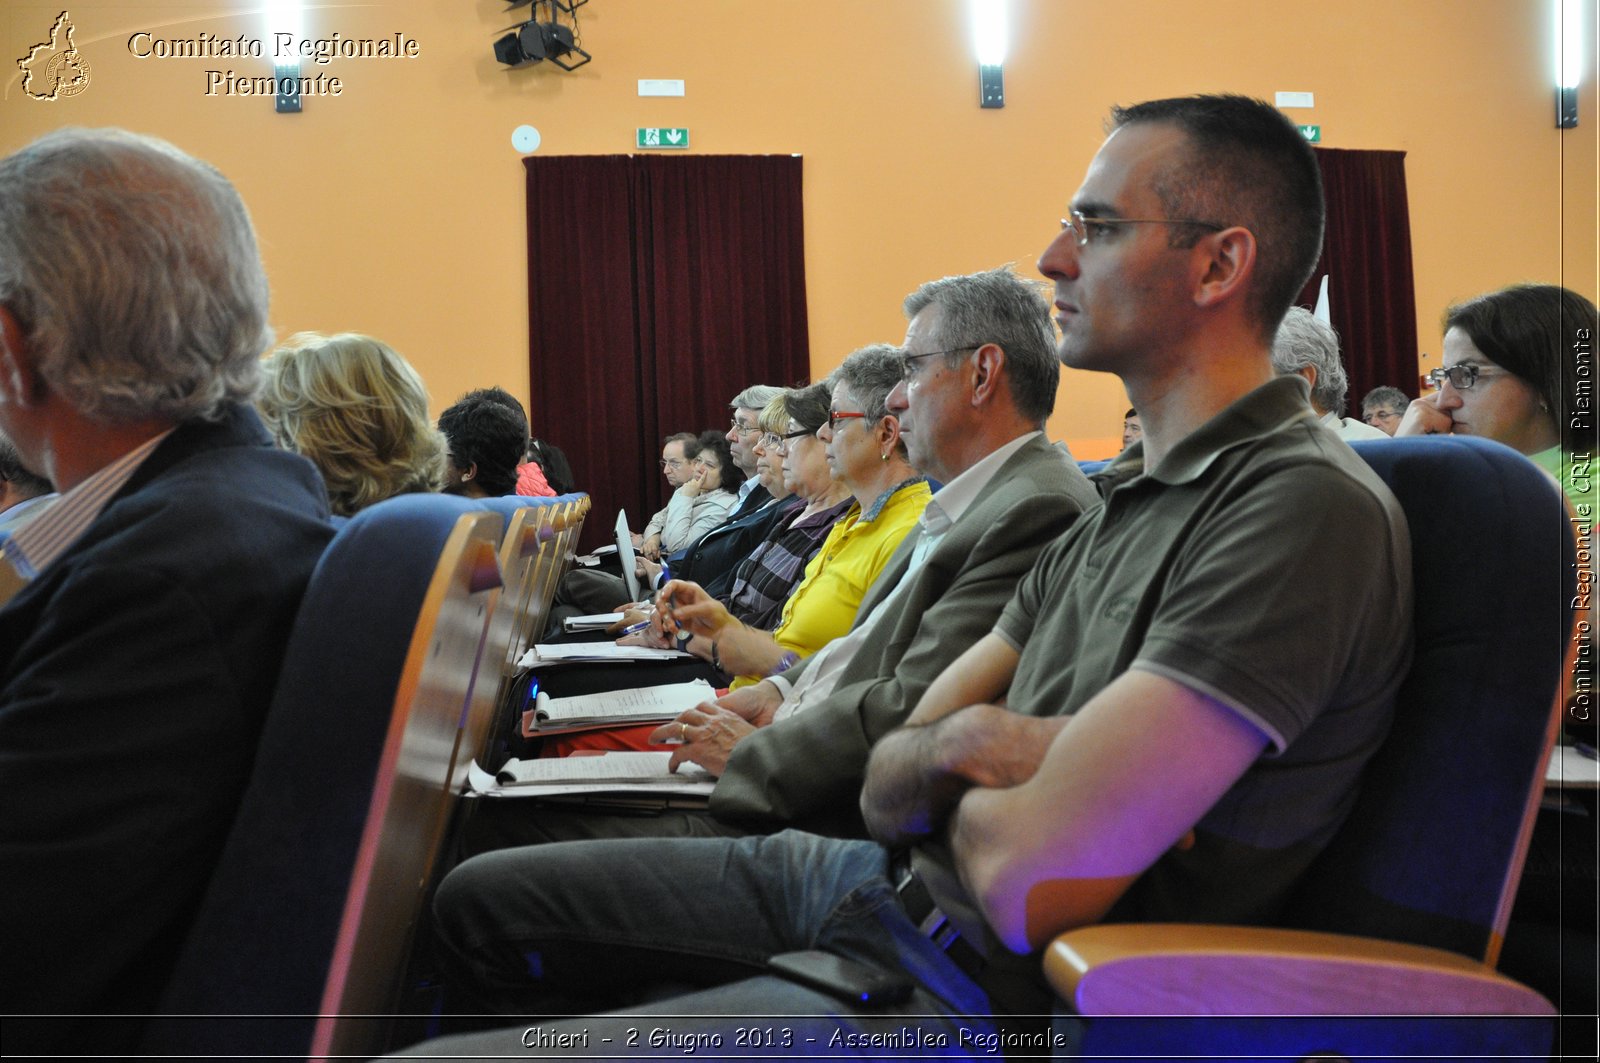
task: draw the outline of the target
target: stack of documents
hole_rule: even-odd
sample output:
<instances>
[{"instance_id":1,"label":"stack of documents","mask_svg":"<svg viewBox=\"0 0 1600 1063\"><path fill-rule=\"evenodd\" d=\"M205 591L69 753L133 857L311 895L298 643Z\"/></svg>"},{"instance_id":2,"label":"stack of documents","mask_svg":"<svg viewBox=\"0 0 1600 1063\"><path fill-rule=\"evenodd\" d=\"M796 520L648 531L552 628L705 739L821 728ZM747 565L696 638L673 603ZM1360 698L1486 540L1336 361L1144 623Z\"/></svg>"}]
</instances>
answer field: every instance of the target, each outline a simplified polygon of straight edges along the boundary
<instances>
[{"instance_id":1,"label":"stack of documents","mask_svg":"<svg viewBox=\"0 0 1600 1063\"><path fill-rule=\"evenodd\" d=\"M685 710L715 698L716 692L704 679L689 682L554 698L540 690L536 696L533 708L523 713L522 732L525 737L538 737L572 732L670 721Z\"/></svg>"},{"instance_id":2,"label":"stack of documents","mask_svg":"<svg viewBox=\"0 0 1600 1063\"><path fill-rule=\"evenodd\" d=\"M622 646L607 642L597 643L538 644L529 649L518 662L518 668L523 669L573 663L657 661L684 659L693 655L680 650L640 646Z\"/></svg>"},{"instance_id":3,"label":"stack of documents","mask_svg":"<svg viewBox=\"0 0 1600 1063\"><path fill-rule=\"evenodd\" d=\"M580 632L603 631L612 626L621 622L624 616L621 612L606 613L567 617L563 621L563 629L569 633Z\"/></svg>"},{"instance_id":4,"label":"stack of documents","mask_svg":"<svg viewBox=\"0 0 1600 1063\"><path fill-rule=\"evenodd\" d=\"M481 796L501 798L526 798L603 796L608 799L653 799L658 805L663 797L692 799L684 803L703 803L714 787L715 778L693 763L684 763L677 774L668 771L669 752L610 752L601 755L529 760L510 760L493 776L474 763L469 768L470 791Z\"/></svg>"}]
</instances>

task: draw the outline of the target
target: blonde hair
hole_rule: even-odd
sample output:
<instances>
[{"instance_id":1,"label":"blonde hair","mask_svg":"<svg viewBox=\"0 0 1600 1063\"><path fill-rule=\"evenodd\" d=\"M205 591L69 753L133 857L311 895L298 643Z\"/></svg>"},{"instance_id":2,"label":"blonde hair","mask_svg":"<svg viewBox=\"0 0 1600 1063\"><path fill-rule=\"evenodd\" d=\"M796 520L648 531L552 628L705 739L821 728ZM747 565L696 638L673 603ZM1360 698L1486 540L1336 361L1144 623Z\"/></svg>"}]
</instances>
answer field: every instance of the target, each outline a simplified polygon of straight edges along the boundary
<instances>
[{"instance_id":1,"label":"blonde hair","mask_svg":"<svg viewBox=\"0 0 1600 1063\"><path fill-rule=\"evenodd\" d=\"M278 445L306 456L323 473L333 513L347 516L384 499L404 493L439 491L445 478L446 441L429 421L427 392L416 370L394 350L372 337L350 332L327 336L307 332L293 336L263 361L264 384L257 404Z\"/></svg>"}]
</instances>

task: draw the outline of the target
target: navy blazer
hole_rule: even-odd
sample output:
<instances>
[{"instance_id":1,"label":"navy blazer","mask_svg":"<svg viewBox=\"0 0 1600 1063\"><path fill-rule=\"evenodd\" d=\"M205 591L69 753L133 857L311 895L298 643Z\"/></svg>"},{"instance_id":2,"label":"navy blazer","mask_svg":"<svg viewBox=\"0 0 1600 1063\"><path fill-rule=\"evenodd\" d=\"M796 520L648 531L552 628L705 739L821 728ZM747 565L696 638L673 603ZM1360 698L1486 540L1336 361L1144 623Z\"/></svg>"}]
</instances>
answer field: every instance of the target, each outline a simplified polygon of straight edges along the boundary
<instances>
[{"instance_id":1,"label":"navy blazer","mask_svg":"<svg viewBox=\"0 0 1600 1063\"><path fill-rule=\"evenodd\" d=\"M773 503L769 492L759 483L724 523L710 530L688 549L668 557L667 562L672 578L696 581L711 597L720 597L731 591L734 574L738 566L765 538L786 508L787 499Z\"/></svg>"},{"instance_id":2,"label":"navy blazer","mask_svg":"<svg viewBox=\"0 0 1600 1063\"><path fill-rule=\"evenodd\" d=\"M238 804L299 600L332 532L323 482L307 460L274 448L253 409L232 405L217 422L185 422L160 443L78 540L0 611L0 904L6 930L0 946L0 997L7 1012L137 1012L153 1006ZM7 1034L59 1051L88 1048L81 1023L20 1023Z\"/></svg>"}]
</instances>

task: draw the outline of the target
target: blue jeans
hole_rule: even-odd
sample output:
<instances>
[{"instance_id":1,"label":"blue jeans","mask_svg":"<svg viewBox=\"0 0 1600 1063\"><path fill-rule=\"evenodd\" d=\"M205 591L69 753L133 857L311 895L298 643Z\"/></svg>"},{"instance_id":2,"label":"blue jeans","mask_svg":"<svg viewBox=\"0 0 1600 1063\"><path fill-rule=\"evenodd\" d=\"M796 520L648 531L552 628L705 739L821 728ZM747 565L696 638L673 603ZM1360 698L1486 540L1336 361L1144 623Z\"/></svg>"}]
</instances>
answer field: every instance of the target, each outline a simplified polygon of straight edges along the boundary
<instances>
[{"instance_id":1,"label":"blue jeans","mask_svg":"<svg viewBox=\"0 0 1600 1063\"><path fill-rule=\"evenodd\" d=\"M586 840L487 853L460 865L442 884L434 904L440 957L457 1009L539 1017L590 1009L625 1008L621 1013L440 1039L412 1049L406 1055L568 1054L626 1059L684 1057L686 1050L726 1058L781 1058L802 1055L949 1055L997 1058L980 1044L997 1033L987 996L907 918L887 877L887 852L873 842L834 840L789 830L774 837ZM768 958L778 953L818 948L881 970L908 973L918 984L910 999L901 1005L855 1009L836 997L763 972Z\"/></svg>"}]
</instances>

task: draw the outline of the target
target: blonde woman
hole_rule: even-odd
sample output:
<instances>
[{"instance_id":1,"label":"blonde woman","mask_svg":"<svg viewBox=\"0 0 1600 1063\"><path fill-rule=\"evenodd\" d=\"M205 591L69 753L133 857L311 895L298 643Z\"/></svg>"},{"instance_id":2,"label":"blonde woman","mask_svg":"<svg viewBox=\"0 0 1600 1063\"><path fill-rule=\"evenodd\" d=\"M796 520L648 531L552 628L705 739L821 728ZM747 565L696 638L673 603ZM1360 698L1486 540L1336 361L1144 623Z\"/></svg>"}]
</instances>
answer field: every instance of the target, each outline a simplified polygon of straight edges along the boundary
<instances>
[{"instance_id":1,"label":"blonde woman","mask_svg":"<svg viewBox=\"0 0 1600 1063\"><path fill-rule=\"evenodd\" d=\"M403 357L382 342L366 335L299 333L269 355L263 365L264 384L256 405L280 446L306 456L323 474L333 514L347 517L372 504L399 494L439 491L444 481L446 454L445 440L429 421L427 393L419 375Z\"/></svg>"}]
</instances>

